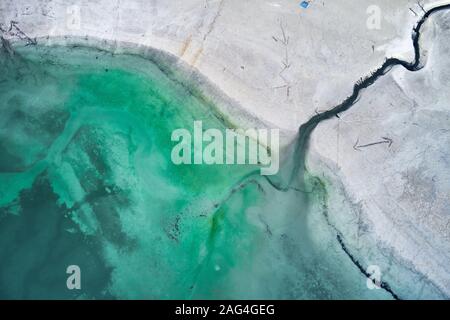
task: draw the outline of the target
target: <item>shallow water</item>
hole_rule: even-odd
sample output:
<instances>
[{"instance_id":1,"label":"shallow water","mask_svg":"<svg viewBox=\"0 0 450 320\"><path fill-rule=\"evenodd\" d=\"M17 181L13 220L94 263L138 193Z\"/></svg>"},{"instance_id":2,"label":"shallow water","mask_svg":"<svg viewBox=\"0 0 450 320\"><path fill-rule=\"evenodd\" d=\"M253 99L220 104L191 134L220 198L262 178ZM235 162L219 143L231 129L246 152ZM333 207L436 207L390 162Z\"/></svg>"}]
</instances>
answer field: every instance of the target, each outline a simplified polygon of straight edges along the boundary
<instances>
[{"instance_id":1,"label":"shallow water","mask_svg":"<svg viewBox=\"0 0 450 320\"><path fill-rule=\"evenodd\" d=\"M139 56L115 55L95 49L33 46L19 48L13 57L3 52L0 59L0 298L181 298L390 298L384 290L367 290L365 278L341 249L323 214L327 199L327 190L319 179L307 176L304 193L297 190L278 191L261 176L257 167L246 165L174 165L170 159L172 130L180 127L192 129L193 120L202 120L205 128L225 129L225 125L215 116L210 103L197 97L151 62ZM66 269L70 264L81 267L82 290L68 290ZM291 162L281 170L290 170Z\"/></svg>"}]
</instances>

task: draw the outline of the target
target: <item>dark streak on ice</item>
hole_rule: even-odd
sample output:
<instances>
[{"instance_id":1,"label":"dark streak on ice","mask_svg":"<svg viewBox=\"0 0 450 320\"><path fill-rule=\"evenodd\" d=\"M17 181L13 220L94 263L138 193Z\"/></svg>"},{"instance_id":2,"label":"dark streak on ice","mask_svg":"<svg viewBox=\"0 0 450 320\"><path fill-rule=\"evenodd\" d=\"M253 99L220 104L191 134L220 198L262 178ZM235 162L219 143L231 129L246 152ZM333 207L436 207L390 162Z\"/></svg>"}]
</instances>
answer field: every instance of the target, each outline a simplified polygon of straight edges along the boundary
<instances>
[{"instance_id":1,"label":"dark streak on ice","mask_svg":"<svg viewBox=\"0 0 450 320\"><path fill-rule=\"evenodd\" d=\"M379 78L383 76L395 66L399 65L412 72L420 70L422 67L420 63L420 32L423 25L430 16L437 12L450 9L450 3L432 8L425 13L413 29L412 38L415 56L413 62L409 62L394 58L387 58L382 65L368 76L357 81L354 86L352 94L341 103L333 108L324 112L317 114L305 123L300 126L298 132L298 137L295 143L293 154L295 165L291 174L287 185L283 186L272 181L267 177L267 181L275 188L282 191L293 189L293 185L297 178L300 177L300 189L304 189L305 182L303 178L306 170L305 163L305 159L311 134L318 124L323 121L328 120L350 109L358 100L360 96L360 92L374 84ZM337 239L342 249L351 260L366 277L370 277L361 264L350 252L346 246L342 238L338 232ZM401 299L398 295L394 293L389 284L382 282L381 287L392 295L394 299ZM331 222L327 221L328 225Z\"/></svg>"},{"instance_id":2,"label":"dark streak on ice","mask_svg":"<svg viewBox=\"0 0 450 320\"><path fill-rule=\"evenodd\" d=\"M408 62L395 58L389 58L377 69L370 74L372 75L360 79L354 86L352 94L348 97L340 104L329 110L315 115L308 121L300 126L294 152L294 159L298 159L297 165L291 175L288 186L290 186L299 174L303 174L305 170L305 157L309 142L309 138L312 132L319 123L325 120L328 120L349 109L356 103L362 90L369 87L376 82L379 78L383 76L393 67L399 65L410 71L417 71L421 69L420 60L420 48L419 44L421 27L425 23L429 16L436 12L450 9L450 4L435 7L426 12L421 19L413 29L412 37L415 55L414 62Z\"/></svg>"},{"instance_id":3,"label":"dark streak on ice","mask_svg":"<svg viewBox=\"0 0 450 320\"><path fill-rule=\"evenodd\" d=\"M337 238L337 240L341 246L342 249L356 266L360 271L363 274L368 278L370 279L371 275L365 269L361 264L350 252L343 241L341 236L338 233ZM400 299L391 288L387 282L381 281L378 285L380 286L379 287L390 293L394 299L399 300L401 300Z\"/></svg>"}]
</instances>

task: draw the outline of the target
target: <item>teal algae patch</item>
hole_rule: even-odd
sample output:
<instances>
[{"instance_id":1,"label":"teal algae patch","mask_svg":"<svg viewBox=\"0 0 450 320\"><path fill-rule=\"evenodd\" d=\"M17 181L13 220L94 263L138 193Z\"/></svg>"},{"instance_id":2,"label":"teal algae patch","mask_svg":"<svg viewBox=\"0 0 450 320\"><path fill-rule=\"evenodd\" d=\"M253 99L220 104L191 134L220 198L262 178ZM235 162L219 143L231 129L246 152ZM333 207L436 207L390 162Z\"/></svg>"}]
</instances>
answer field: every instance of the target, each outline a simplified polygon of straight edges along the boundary
<instances>
[{"instance_id":1,"label":"teal algae patch","mask_svg":"<svg viewBox=\"0 0 450 320\"><path fill-rule=\"evenodd\" d=\"M314 179L307 180L304 190L276 190L259 172L259 167L246 165L174 165L170 158L172 147L171 132L178 128L192 129L194 121L203 120L203 128L226 129L211 104L198 97L160 69L157 64L138 56L124 54L116 55L94 49L82 48L30 46L18 48L14 55L0 53L0 298L124 298L128 299L255 298L311 298L384 297L382 293L366 290L365 280L337 244L335 234L327 225L323 214L324 188L316 189ZM77 264L81 270L81 290L68 290L66 267Z\"/></svg>"},{"instance_id":2,"label":"teal algae patch","mask_svg":"<svg viewBox=\"0 0 450 320\"><path fill-rule=\"evenodd\" d=\"M172 146L171 133L176 128L192 129L193 120L202 120L205 128L226 128L213 114L209 106L189 93L182 85L170 79L154 64L140 57L128 55L116 56L92 49L36 48L20 48L13 57L2 53L0 90L1 98L0 190L2 241L0 276L0 295L7 298L64 297L184 298L213 295L211 279L226 285L220 278L226 276L229 270L242 265L240 255L250 253L255 229L246 219L243 203L249 204L258 199L258 190L249 187L230 199L231 188L244 176L258 168L250 166L173 165L170 158ZM80 292L66 290L66 267L73 264L81 266L84 287Z\"/></svg>"}]
</instances>

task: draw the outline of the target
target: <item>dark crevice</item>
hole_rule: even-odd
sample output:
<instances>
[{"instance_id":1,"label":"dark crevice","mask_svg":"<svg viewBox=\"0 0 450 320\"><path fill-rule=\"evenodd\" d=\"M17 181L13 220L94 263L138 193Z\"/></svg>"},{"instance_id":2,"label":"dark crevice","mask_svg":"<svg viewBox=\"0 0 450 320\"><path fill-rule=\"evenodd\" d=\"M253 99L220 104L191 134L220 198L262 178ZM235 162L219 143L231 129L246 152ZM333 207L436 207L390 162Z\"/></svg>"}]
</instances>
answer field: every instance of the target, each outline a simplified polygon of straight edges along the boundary
<instances>
[{"instance_id":1,"label":"dark crevice","mask_svg":"<svg viewBox=\"0 0 450 320\"><path fill-rule=\"evenodd\" d=\"M346 246L342 239L342 238L338 233L336 237L342 249L347 255L351 260L356 267L360 270L360 272L370 279L371 278L371 274L366 271L366 270L358 260L354 257ZM381 281L378 283L374 283L377 285L381 288L390 293L394 299L399 300L401 300L399 296L393 291L387 282Z\"/></svg>"},{"instance_id":2,"label":"dark crevice","mask_svg":"<svg viewBox=\"0 0 450 320\"><path fill-rule=\"evenodd\" d=\"M322 113L318 113L305 123L300 126L298 132L298 136L294 148L294 159L297 164L290 176L288 183L288 187L292 185L294 181L298 176L302 177L305 171L305 160L311 134L318 124L323 121L328 120L335 117L351 108L358 100L360 96L360 92L374 84L379 78L383 76L395 66L399 65L412 72L420 70L422 67L420 64L420 32L423 25L430 16L434 13L450 9L450 4L435 7L426 12L417 24L413 29L412 36L415 58L413 62L409 62L394 58L389 58L377 69L368 76L357 81L354 86L352 94L341 103L333 108Z\"/></svg>"},{"instance_id":3,"label":"dark crevice","mask_svg":"<svg viewBox=\"0 0 450 320\"><path fill-rule=\"evenodd\" d=\"M322 113L318 113L305 123L300 126L298 132L298 137L293 148L293 156L294 166L288 178L288 182L283 185L281 176L263 176L270 185L275 189L282 192L286 192L292 190L305 194L314 192L315 187L308 191L305 182L306 165L305 160L311 134L318 124L323 121L331 119L335 117L339 118L339 114L348 110L359 101L361 91L371 86L381 77L385 75L394 67L399 65L412 72L422 69L420 58L420 31L423 25L430 16L434 13L450 9L450 4L435 7L426 12L413 29L412 36L415 57L413 62L409 62L394 58L389 58L377 69L368 76L357 81L354 86L352 94L341 103L333 108ZM325 213L325 218L327 223L336 233L336 238L340 246L344 252L363 275L370 279L371 275L366 270L363 266L352 254L345 244L339 231L329 220L327 213ZM380 281L377 285L390 294L394 299L399 300L401 299L393 290L387 282ZM258 173L254 171L242 180ZM298 181L299 185L294 184ZM276 179L282 181L274 181Z\"/></svg>"},{"instance_id":4,"label":"dark crevice","mask_svg":"<svg viewBox=\"0 0 450 320\"><path fill-rule=\"evenodd\" d=\"M409 62L394 58L387 58L382 65L368 76L357 81L354 86L352 94L341 103L333 108L322 113L318 113L305 123L300 126L298 132L298 137L293 148L293 157L294 165L289 177L286 185L272 181L271 177L265 177L270 184L276 189L280 191L286 191L293 189L298 191L305 190L305 181L306 165L305 161L311 134L320 122L331 119L348 110L359 100L361 91L371 86L381 77L388 73L394 67L399 65L412 72L422 69L421 60L420 43L421 28L428 18L434 13L450 9L450 4L437 6L425 12L414 28L412 34L412 39L414 50L414 62ZM337 228L331 224L326 215L327 224L337 232L337 239L342 249L358 269L368 278L371 276L362 265L351 253L345 244ZM383 289L391 294L394 299L401 299L386 282L382 282L378 285ZM297 181L301 185L294 187Z\"/></svg>"}]
</instances>

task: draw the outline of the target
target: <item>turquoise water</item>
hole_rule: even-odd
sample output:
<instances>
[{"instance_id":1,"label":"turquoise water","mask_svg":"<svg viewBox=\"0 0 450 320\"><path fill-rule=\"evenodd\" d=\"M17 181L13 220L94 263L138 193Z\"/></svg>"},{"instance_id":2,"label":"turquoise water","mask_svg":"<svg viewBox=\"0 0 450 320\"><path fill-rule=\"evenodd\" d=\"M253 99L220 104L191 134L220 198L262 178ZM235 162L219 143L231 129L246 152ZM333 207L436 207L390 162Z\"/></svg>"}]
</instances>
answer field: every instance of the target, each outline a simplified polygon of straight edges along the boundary
<instances>
[{"instance_id":1,"label":"turquoise water","mask_svg":"<svg viewBox=\"0 0 450 320\"><path fill-rule=\"evenodd\" d=\"M193 121L202 120L204 128L224 129L231 124L224 124L211 103L189 90L164 72L153 62L134 55L114 55L97 49L34 46L18 48L14 57L2 52L0 61L0 298L48 298L201 299L236 298L390 298L383 290L370 291L366 287L366 279L341 250L323 215L327 201L327 191L320 179L306 176L305 192L276 190L260 175L258 167L246 165L174 165L170 158L172 148L171 133L176 128L192 129ZM81 290L69 290L66 286L66 267L77 264L81 270Z\"/></svg>"}]
</instances>

